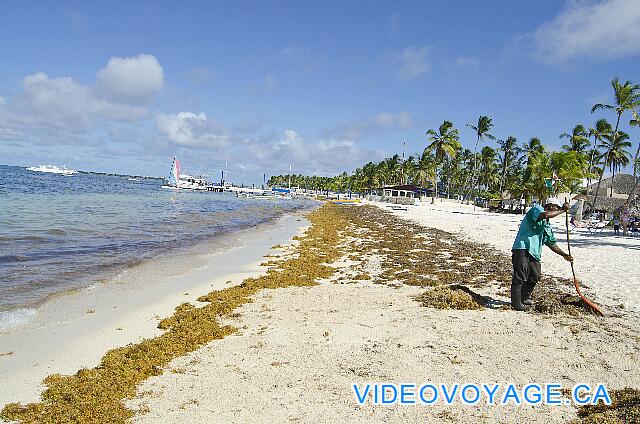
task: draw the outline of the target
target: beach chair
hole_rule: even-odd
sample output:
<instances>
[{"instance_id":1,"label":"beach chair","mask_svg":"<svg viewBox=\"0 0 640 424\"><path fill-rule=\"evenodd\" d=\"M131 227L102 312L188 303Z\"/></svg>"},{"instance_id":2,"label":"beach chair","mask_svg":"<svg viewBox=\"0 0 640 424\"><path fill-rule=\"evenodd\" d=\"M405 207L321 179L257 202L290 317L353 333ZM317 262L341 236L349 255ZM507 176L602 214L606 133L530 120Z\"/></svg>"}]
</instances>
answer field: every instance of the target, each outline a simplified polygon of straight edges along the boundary
<instances>
[{"instance_id":1,"label":"beach chair","mask_svg":"<svg viewBox=\"0 0 640 424\"><path fill-rule=\"evenodd\" d=\"M591 224L587 227L589 232L592 233L600 233L607 227L608 223L606 222L596 222L592 224Z\"/></svg>"},{"instance_id":2,"label":"beach chair","mask_svg":"<svg viewBox=\"0 0 640 424\"><path fill-rule=\"evenodd\" d=\"M408 207L407 206L399 205L393 204L395 205L388 205L389 208L393 210L397 210L406 211L408 210Z\"/></svg>"},{"instance_id":3,"label":"beach chair","mask_svg":"<svg viewBox=\"0 0 640 424\"><path fill-rule=\"evenodd\" d=\"M575 230L577 228L589 228L590 224L588 222L573 220L570 222L570 226L569 231L571 232Z\"/></svg>"}]
</instances>

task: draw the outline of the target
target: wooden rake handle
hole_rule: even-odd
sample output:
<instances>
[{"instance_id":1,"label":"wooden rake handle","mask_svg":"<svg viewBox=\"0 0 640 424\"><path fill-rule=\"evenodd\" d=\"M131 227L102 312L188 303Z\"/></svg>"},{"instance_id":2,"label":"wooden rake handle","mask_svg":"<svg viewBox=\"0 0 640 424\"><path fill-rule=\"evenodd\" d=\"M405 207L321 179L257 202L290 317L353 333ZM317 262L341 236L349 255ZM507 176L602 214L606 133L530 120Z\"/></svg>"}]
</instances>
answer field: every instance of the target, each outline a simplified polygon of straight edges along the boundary
<instances>
[{"instance_id":1,"label":"wooden rake handle","mask_svg":"<svg viewBox=\"0 0 640 424\"><path fill-rule=\"evenodd\" d=\"M573 278L574 286L578 295L582 300L586 304L598 315L604 317L604 314L595 303L592 302L583 295L580 290L580 286L579 281L576 277L574 266L574 262L571 262L571 267ZM568 253L571 257L571 251L569 229L569 215L568 210L565 213L565 223L566 227L567 245ZM568 202L566 198L565 197L565 202Z\"/></svg>"}]
</instances>

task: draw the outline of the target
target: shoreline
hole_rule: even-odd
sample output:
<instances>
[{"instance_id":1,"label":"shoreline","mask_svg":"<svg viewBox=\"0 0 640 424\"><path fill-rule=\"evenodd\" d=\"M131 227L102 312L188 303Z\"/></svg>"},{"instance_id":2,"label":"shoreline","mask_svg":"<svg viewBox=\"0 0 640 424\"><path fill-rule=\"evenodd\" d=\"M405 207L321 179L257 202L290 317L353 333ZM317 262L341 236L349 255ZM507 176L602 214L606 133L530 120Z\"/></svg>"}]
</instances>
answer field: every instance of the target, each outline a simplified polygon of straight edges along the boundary
<instances>
[{"instance_id":1,"label":"shoreline","mask_svg":"<svg viewBox=\"0 0 640 424\"><path fill-rule=\"evenodd\" d=\"M212 419L233 423L256 422L368 422L372 423L445 422L565 423L577 419L577 405L564 403L558 406L478 405L471 407L460 402L430 406L374 406L371 399L358 406L351 385L376 382L424 384L507 383L522 387L530 383L558 383L569 390L575 383L605 384L615 402L620 389L640 386L640 342L633 323L621 317L596 318L587 309L566 305L549 312L520 313L510 309L503 290L508 278L503 268L476 282L476 272L462 264L459 278L447 273L450 257L445 253L457 245L469 249L479 246L435 227L419 226L367 206L347 206L364 211L365 216L355 216L358 225L345 229L338 244L343 256L331 264L336 273L311 287L291 287L259 291L252 299L224 319L223 323L241 330L173 360L162 375L149 378L137 387L137 396L125 404L136 412L133 423L205 422ZM478 309L471 296L456 309L441 309L423 296L439 287L454 287L458 280L488 302ZM394 271L394 265L403 260L402 252L427 250L423 258L437 257L435 272L444 271L439 282L415 281L423 269L413 256ZM492 248L490 253L504 262L508 257ZM400 232L410 240L400 241L393 231ZM402 274L401 269L412 269L412 275Z\"/></svg>"},{"instance_id":2,"label":"shoreline","mask_svg":"<svg viewBox=\"0 0 640 424\"><path fill-rule=\"evenodd\" d=\"M175 307L184 302L197 303L197 297L212 290L228 287L228 280L234 284L265 271L260 264L273 245L287 242L307 224L303 216L304 211L285 214L271 221L220 236L186 249L182 249L171 256L163 255L127 269L105 283L97 283L87 288L59 294L36 309L28 321L0 332L0 384L7 389L0 392L0 406L13 402L37 402L43 389L42 381L48 374L72 374L81 368L97 366L107 350L161 334L157 327L159 319L171 315Z\"/></svg>"},{"instance_id":3,"label":"shoreline","mask_svg":"<svg viewBox=\"0 0 640 424\"><path fill-rule=\"evenodd\" d=\"M430 407L374 405L371 399L358 406L351 386L376 382L430 384L498 383L514 385L558 383L569 389L577 383L605 384L615 405L604 413L616 416L626 413L623 407L615 406L623 389L628 386L633 400L640 398L640 350L635 321L621 316L594 317L587 308L562 294L567 290L561 278L549 277L534 298L534 312L522 313L509 309L505 289L509 284L510 261L503 251L441 229L442 225L427 227L371 205L326 206L309 215L312 226L281 248L259 278L247 278L239 285L220 286L161 321L164 334L149 341L112 350L103 359L102 366L48 381L53 390L42 403L5 408L4 417L60 421L68 418L83 422L96 415L109 422L207 422L213 419L228 422L440 422L532 422L545 424L578 419L578 405L564 402L560 406L502 405L491 406L481 403L472 408L460 402ZM548 297L556 301L550 307L537 308Z\"/></svg>"},{"instance_id":4,"label":"shoreline","mask_svg":"<svg viewBox=\"0 0 640 424\"><path fill-rule=\"evenodd\" d=\"M71 296L117 280L131 269L139 267L149 262L161 262L170 260L174 257L183 256L190 251L197 251L197 246L211 245L229 238L237 233L274 222L287 214L296 214L314 210L318 206L311 203L286 212L283 208L275 214L256 224L250 223L245 223L235 226L230 229L223 229L213 234L185 239L179 243L161 247L154 247L143 250L141 256L125 258L114 258L115 262L102 265L97 275L85 270L82 277L72 276L73 282L65 287L61 287L46 293L33 300L27 300L17 303L0 307L0 335L22 325L42 307L64 296ZM215 213L225 213L228 211L218 211ZM245 209L239 211L245 214ZM278 204L272 206L280 208ZM61 281L66 279L60 276Z\"/></svg>"}]
</instances>

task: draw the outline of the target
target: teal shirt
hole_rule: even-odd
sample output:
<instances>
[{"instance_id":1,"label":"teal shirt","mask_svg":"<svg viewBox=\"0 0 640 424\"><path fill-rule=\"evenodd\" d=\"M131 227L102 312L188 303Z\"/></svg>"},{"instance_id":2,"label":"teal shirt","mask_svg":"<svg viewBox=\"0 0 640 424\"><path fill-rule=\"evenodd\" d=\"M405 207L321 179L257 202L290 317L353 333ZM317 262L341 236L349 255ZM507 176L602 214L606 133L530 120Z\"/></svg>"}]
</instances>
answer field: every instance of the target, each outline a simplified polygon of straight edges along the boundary
<instances>
[{"instance_id":1,"label":"teal shirt","mask_svg":"<svg viewBox=\"0 0 640 424\"><path fill-rule=\"evenodd\" d=\"M538 221L538 217L545 209L541 206L536 204L527 212L519 228L512 250L517 250L522 249L527 250L536 261L540 261L542 249L543 245L551 246L557 243L552 228L546 219Z\"/></svg>"}]
</instances>

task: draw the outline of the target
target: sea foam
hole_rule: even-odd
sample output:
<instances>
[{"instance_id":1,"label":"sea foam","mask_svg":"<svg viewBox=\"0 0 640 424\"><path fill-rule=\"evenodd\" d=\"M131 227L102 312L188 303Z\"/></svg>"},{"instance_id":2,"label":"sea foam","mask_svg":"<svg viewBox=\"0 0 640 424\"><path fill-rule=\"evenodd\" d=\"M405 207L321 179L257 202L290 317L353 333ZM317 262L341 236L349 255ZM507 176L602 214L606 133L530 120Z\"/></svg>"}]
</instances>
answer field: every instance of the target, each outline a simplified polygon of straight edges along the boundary
<instances>
[{"instance_id":1,"label":"sea foam","mask_svg":"<svg viewBox=\"0 0 640 424\"><path fill-rule=\"evenodd\" d=\"M23 308L10 311L0 311L0 331L4 331L18 326L25 323L36 313L35 309L27 309Z\"/></svg>"}]
</instances>

